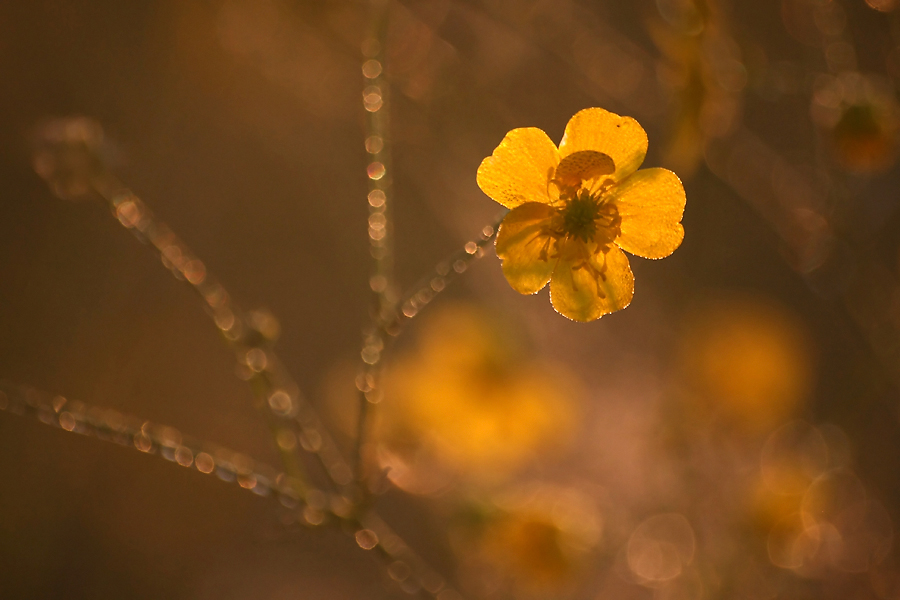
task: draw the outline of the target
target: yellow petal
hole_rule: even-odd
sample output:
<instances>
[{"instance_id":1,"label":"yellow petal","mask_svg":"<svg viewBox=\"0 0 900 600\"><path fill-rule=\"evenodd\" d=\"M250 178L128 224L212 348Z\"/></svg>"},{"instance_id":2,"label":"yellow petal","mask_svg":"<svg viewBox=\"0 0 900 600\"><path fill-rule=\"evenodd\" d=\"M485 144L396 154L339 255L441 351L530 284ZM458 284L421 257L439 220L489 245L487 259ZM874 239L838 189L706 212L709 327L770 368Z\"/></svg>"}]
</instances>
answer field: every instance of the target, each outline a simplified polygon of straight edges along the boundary
<instances>
[{"instance_id":1,"label":"yellow petal","mask_svg":"<svg viewBox=\"0 0 900 600\"><path fill-rule=\"evenodd\" d=\"M684 232L681 221L686 199L683 186L677 175L667 169L653 168L638 171L614 188L612 198L621 218L621 233L615 242L619 247L635 255L652 259L662 258L671 254L682 243Z\"/></svg>"},{"instance_id":2,"label":"yellow petal","mask_svg":"<svg viewBox=\"0 0 900 600\"><path fill-rule=\"evenodd\" d=\"M623 117L599 108L589 108L578 112L571 118L566 127L564 136L559 148L559 154L563 158L576 152L591 150L608 155L614 162L616 170L612 177L615 181L621 181L636 171L643 161L647 151L648 143L647 135L637 121L630 117Z\"/></svg>"},{"instance_id":3,"label":"yellow petal","mask_svg":"<svg viewBox=\"0 0 900 600\"><path fill-rule=\"evenodd\" d=\"M590 150L571 153L561 160L555 172L554 177L560 184L579 186L583 181L593 179L605 175L612 175L615 171L615 164L610 157L602 153Z\"/></svg>"},{"instance_id":4,"label":"yellow petal","mask_svg":"<svg viewBox=\"0 0 900 600\"><path fill-rule=\"evenodd\" d=\"M500 226L495 244L496 252L502 260L502 269L510 285L517 291L523 294L533 294L543 288L549 280L556 261L551 259L541 260L542 251L546 250L545 255L552 254L552 246L548 247L550 236L541 234L542 229L555 212L549 205L537 202L528 202L515 208L507 214Z\"/></svg>"},{"instance_id":5,"label":"yellow petal","mask_svg":"<svg viewBox=\"0 0 900 600\"><path fill-rule=\"evenodd\" d=\"M555 145L542 130L535 128L519 128L509 132L490 156L484 159L477 172L477 183L484 193L507 208L513 208L526 202L538 202L549 203L548 184L559 162L559 154Z\"/></svg>"},{"instance_id":6,"label":"yellow petal","mask_svg":"<svg viewBox=\"0 0 900 600\"><path fill-rule=\"evenodd\" d=\"M560 259L552 275L550 291L553 307L562 315L572 320L586 322L627 307L632 300L634 288L634 278L627 258L621 250L613 246L606 251L591 255L591 263L595 269L605 273L605 278L595 278L590 269L580 265L578 260Z\"/></svg>"}]
</instances>

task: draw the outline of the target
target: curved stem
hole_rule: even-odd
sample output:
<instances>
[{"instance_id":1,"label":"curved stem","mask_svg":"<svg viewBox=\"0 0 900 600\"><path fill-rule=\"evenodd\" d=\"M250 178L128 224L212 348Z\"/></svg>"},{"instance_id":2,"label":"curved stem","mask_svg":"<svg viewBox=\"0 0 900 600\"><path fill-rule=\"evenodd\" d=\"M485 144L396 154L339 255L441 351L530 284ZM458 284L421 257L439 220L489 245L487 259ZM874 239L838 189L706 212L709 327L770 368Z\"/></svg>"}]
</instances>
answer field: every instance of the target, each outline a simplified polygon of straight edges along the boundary
<instances>
[{"instance_id":1,"label":"curved stem","mask_svg":"<svg viewBox=\"0 0 900 600\"><path fill-rule=\"evenodd\" d=\"M297 515L299 522L312 526L334 523L341 524L363 549L373 550L386 565L390 574L404 590L410 593L422 592L433 598L444 592L453 592L444 579L423 560L372 510L357 514L343 495L311 490L304 494L296 494L297 487L290 477L267 465L238 452L184 435L174 427L162 425L107 409L0 380L0 411L38 420L49 426L129 447L204 474L213 474L222 481L234 484L257 495L273 499Z\"/></svg>"},{"instance_id":2,"label":"curved stem","mask_svg":"<svg viewBox=\"0 0 900 600\"><path fill-rule=\"evenodd\" d=\"M214 474L223 481L235 484L258 495L276 497L285 507L301 509L311 496L314 504L323 504L315 500L316 492L311 495L297 493L298 486L286 475L269 466L254 460L238 452L184 435L174 427L158 424L132 416L122 414L115 410L103 408L0 380L0 410L28 418L34 418L49 426L133 448L143 453L157 456L186 468L192 468L204 474Z\"/></svg>"},{"instance_id":3,"label":"curved stem","mask_svg":"<svg viewBox=\"0 0 900 600\"><path fill-rule=\"evenodd\" d=\"M392 227L390 210L392 174L390 128L390 88L386 78L385 50L387 45L388 5L387 0L371 0L371 32L362 47L363 60L362 71L364 80L363 105L366 112L365 133L365 147L372 160L367 164L369 217L368 224L369 247L373 262L369 286L373 293L376 313L382 311L392 304L395 296L392 245Z\"/></svg>"},{"instance_id":4,"label":"curved stem","mask_svg":"<svg viewBox=\"0 0 900 600\"><path fill-rule=\"evenodd\" d=\"M366 113L365 142L366 151L372 156L367 168L369 187L367 198L369 207L368 232L370 252L373 262L369 285L374 295L372 313L377 316L389 311L394 301L395 292L392 250L392 225L389 212L392 173L391 160L391 142L389 134L389 88L385 75L385 55L388 21L388 2L384 0L371 0L370 33L362 44L364 85L363 102ZM365 389L360 386L357 423L353 454L353 465L356 481L361 483L363 479L363 452L370 409ZM383 347L383 336L376 330L363 330L363 362L371 365L366 356L373 356L373 349ZM377 368L365 368L360 377L364 380L375 380L380 375Z\"/></svg>"},{"instance_id":5,"label":"curved stem","mask_svg":"<svg viewBox=\"0 0 900 600\"><path fill-rule=\"evenodd\" d=\"M381 325L390 336L397 336L405 322L413 318L451 283L469 268L472 263L484 256L484 249L495 239L499 226L508 211L503 211L493 223L483 227L479 235L465 244L462 248L438 263L432 272L424 276L402 296L394 306L394 311L383 320Z\"/></svg>"},{"instance_id":6,"label":"curved stem","mask_svg":"<svg viewBox=\"0 0 900 600\"><path fill-rule=\"evenodd\" d=\"M186 281L201 298L215 324L235 352L238 363L252 385L257 399L257 405L265 411L285 468L296 482L312 485L304 471L299 452L300 447L316 456L323 466L333 484L342 487L352 482L350 468L315 412L303 396L298 385L273 349L278 326L273 316L259 312L244 313L227 291L189 247L134 194L110 174L104 173L93 180L94 189L108 201L117 220L139 240L150 244L158 253L161 260L177 279Z\"/></svg>"},{"instance_id":7,"label":"curved stem","mask_svg":"<svg viewBox=\"0 0 900 600\"><path fill-rule=\"evenodd\" d=\"M484 256L484 248L494 240L500 223L505 215L505 211L493 224L483 227L479 236L465 244L462 249L455 252L437 265L433 271L422 278L386 310L382 311L365 332L363 349L361 355L364 367L357 380L357 386L360 392L360 406L355 451L355 470L358 480L362 481L364 473L363 458L370 404L377 404L383 398L379 378L383 357L391 338L398 336L406 322L413 318L476 260Z\"/></svg>"}]
</instances>

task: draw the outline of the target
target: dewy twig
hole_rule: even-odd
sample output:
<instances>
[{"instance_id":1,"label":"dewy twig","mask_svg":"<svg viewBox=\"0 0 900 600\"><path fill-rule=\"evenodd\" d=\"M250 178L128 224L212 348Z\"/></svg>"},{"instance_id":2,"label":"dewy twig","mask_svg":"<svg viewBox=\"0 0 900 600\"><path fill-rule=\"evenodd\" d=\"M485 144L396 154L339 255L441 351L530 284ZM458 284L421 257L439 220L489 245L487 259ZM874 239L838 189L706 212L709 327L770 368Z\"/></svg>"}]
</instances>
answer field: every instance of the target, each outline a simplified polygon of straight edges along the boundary
<instances>
[{"instance_id":1,"label":"dewy twig","mask_svg":"<svg viewBox=\"0 0 900 600\"><path fill-rule=\"evenodd\" d=\"M382 392L378 376L384 354L391 339L399 335L405 322L413 318L457 277L466 271L470 264L484 255L484 248L495 239L500 222L505 215L505 211L494 224L483 227L478 237L466 243L463 248L439 263L432 272L426 275L387 310L371 323L366 331L361 356L365 366L356 381L361 403L356 444L357 476L361 480L363 476L363 452L369 404L378 404L382 398Z\"/></svg>"},{"instance_id":2,"label":"dewy twig","mask_svg":"<svg viewBox=\"0 0 900 600\"><path fill-rule=\"evenodd\" d=\"M47 122L39 129L35 142L34 167L58 197L73 198L96 194L108 202L116 219L139 240L150 245L157 251L162 262L176 278L187 282L200 297L213 321L234 351L241 370L251 384L259 405L264 410L285 470L299 489L314 484L306 474L300 448L318 457L332 484L340 488L352 482L350 468L312 408L304 399L298 386L275 352L273 346L278 334L278 325L274 317L262 311L244 312L193 251L130 190L111 173L105 161L102 127L90 119L74 117Z\"/></svg>"},{"instance_id":3,"label":"dewy twig","mask_svg":"<svg viewBox=\"0 0 900 600\"><path fill-rule=\"evenodd\" d=\"M365 149L372 157L366 168L369 183L368 198L369 211L368 228L369 246L373 264L369 285L374 295L372 311L377 321L392 308L395 292L391 240L392 228L389 209L389 198L392 174L391 163L391 142L389 132L389 89L385 76L385 53L388 23L388 2L384 0L371 0L371 31L362 44L363 63L362 72L364 78L363 103L366 114ZM370 396L360 387L358 415L353 457L356 480L363 482L363 452L370 409ZM360 377L366 381L376 381L379 376L378 361L366 360L367 356L380 353L384 345L384 334L376 327L364 329L362 355L364 366Z\"/></svg>"},{"instance_id":4,"label":"dewy twig","mask_svg":"<svg viewBox=\"0 0 900 600\"><path fill-rule=\"evenodd\" d=\"M365 148L371 159L367 165L369 218L368 223L369 248L373 263L369 285L374 294L375 310L378 314L392 305L395 293L393 275L392 232L390 201L392 176L389 101L390 91L385 72L386 66L385 55L388 21L387 1L383 0L373 0L371 10L371 32L362 45L363 62L362 71L364 80L363 105L366 112Z\"/></svg>"},{"instance_id":5,"label":"dewy twig","mask_svg":"<svg viewBox=\"0 0 900 600\"><path fill-rule=\"evenodd\" d=\"M299 387L272 348L278 325L272 317L263 313L244 313L219 281L212 276L203 262L134 193L105 171L101 176L94 178L94 188L110 205L117 220L140 240L149 243L158 251L162 261L178 279L185 280L201 297L216 325L234 349L238 362L246 371L259 401L264 407L286 470L299 481L303 481L298 446L318 457L332 482L340 487L350 483L351 475L349 467L313 409L304 398ZM313 483L304 477L306 486Z\"/></svg>"},{"instance_id":6,"label":"dewy twig","mask_svg":"<svg viewBox=\"0 0 900 600\"><path fill-rule=\"evenodd\" d=\"M0 409L37 418L48 424L132 446L204 472L211 472L264 496L274 491L288 508L298 508L301 521L316 525L328 519L341 523L362 549L373 550L385 563L389 574L405 591L451 600L460 596L369 508L363 507L348 485L352 483L352 471L314 411L301 397L300 389L272 349L278 326L272 317L259 312L244 313L196 255L136 195L110 174L100 157L101 130L97 124L79 118L65 119L49 124L35 158L35 166L56 194L67 199L95 192L108 201L117 220L143 242L151 244L176 278L187 281L203 300L213 321L234 349L239 362L261 403L266 407L286 473L282 475L239 454L221 449L210 453L201 443L188 441L177 430L126 417L116 413L5 384L0 387ZM319 458L336 490L327 492L315 489L308 478L302 482L298 446Z\"/></svg>"},{"instance_id":7,"label":"dewy twig","mask_svg":"<svg viewBox=\"0 0 900 600\"><path fill-rule=\"evenodd\" d=\"M404 321L413 318L457 277L466 271L473 262L484 256L485 248L495 239L500 223L508 211L504 211L493 224L484 226L477 237L469 241L460 249L439 263L432 272L420 279L409 291L402 295L388 319L383 322L382 326L391 336L397 336Z\"/></svg>"},{"instance_id":8,"label":"dewy twig","mask_svg":"<svg viewBox=\"0 0 900 600\"><path fill-rule=\"evenodd\" d=\"M259 496L276 500L304 525L317 526L332 523L341 523L362 549L374 551L385 563L389 574L406 593L420 593L443 600L453 600L462 598L432 569L372 510L358 516L342 494L310 490L303 496L296 494L296 486L288 476L267 465L238 452L186 436L175 428L154 423L110 409L91 405L28 387L0 380L0 411L37 420L49 426L131 448L204 474L212 474L224 482L234 484Z\"/></svg>"},{"instance_id":9,"label":"dewy twig","mask_svg":"<svg viewBox=\"0 0 900 600\"><path fill-rule=\"evenodd\" d=\"M68 431L133 448L143 453L157 456L186 468L192 468L204 474L213 474L225 482L233 483L260 496L277 498L286 508L299 511L306 516L306 522L313 525L322 523L327 506L326 497L320 493L302 497L296 493L296 487L285 474L240 453L186 436L173 427L157 424L110 409L102 408L23 386L0 380L0 410L28 418L34 418L47 425Z\"/></svg>"},{"instance_id":10,"label":"dewy twig","mask_svg":"<svg viewBox=\"0 0 900 600\"><path fill-rule=\"evenodd\" d=\"M372 0L372 33L363 43L364 62L362 68L364 78L363 103L367 113L365 146L372 159L367 166L369 215L368 230L371 254L374 260L370 286L375 295L372 320L364 330L361 356L363 367L357 379L359 394L359 407L354 454L354 468L357 481L362 482L364 478L364 452L371 409L370 405L380 402L382 395L380 376L383 356L389 338L399 334L403 322L411 318L445 288L452 279L466 270L471 262L481 257L485 246L494 239L499 222L483 228L479 237L467 243L462 249L438 265L435 271L418 282L409 293L397 298L391 251L392 226L389 209L389 197L391 184L389 118L389 86L385 76L385 57L388 23L388 3L384 0Z\"/></svg>"}]
</instances>

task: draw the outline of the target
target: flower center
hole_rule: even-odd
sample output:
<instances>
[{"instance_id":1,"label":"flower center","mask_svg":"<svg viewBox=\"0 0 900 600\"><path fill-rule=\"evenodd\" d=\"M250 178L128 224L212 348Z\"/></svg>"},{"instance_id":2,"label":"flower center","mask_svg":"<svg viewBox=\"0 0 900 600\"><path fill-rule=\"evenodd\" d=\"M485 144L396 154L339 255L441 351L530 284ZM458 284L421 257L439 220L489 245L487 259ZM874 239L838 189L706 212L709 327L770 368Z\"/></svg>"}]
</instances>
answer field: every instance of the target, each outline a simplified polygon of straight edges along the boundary
<instances>
[{"instance_id":1,"label":"flower center","mask_svg":"<svg viewBox=\"0 0 900 600\"><path fill-rule=\"evenodd\" d=\"M560 203L555 208L555 215L545 223L531 241L543 240L539 255L539 260L564 259L573 263L575 269L586 268L598 282L604 279L605 266L599 269L590 262L598 255L602 253L605 262L605 255L620 234L621 219L615 204L606 197L607 190L612 186L612 182L607 182L597 191L593 192L586 188L567 186L561 190ZM602 292L598 290L598 295L602 296Z\"/></svg>"},{"instance_id":2,"label":"flower center","mask_svg":"<svg viewBox=\"0 0 900 600\"><path fill-rule=\"evenodd\" d=\"M597 220L600 215L600 201L584 189L578 191L576 195L567 201L564 207L559 210L563 219L562 229L565 236L587 242L593 238L597 231Z\"/></svg>"}]
</instances>

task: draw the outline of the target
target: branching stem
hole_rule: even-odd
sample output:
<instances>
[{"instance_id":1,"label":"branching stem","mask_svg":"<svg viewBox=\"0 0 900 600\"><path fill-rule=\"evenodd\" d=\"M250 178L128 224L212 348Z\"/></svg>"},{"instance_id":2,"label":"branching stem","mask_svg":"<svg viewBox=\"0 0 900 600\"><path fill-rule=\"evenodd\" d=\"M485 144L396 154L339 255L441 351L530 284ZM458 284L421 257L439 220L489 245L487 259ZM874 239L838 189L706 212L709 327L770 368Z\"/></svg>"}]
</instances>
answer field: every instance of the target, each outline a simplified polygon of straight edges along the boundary
<instances>
[{"instance_id":1,"label":"branching stem","mask_svg":"<svg viewBox=\"0 0 900 600\"><path fill-rule=\"evenodd\" d=\"M105 172L93 180L95 190L108 202L117 220L139 240L149 244L158 252L161 260L177 279L186 281L201 298L215 324L234 351L240 368L252 386L259 408L264 410L285 470L304 487L313 485L303 468L299 453L301 448L316 456L323 466L333 484L340 488L352 482L350 468L315 412L303 396L299 387L274 350L273 345L277 332L277 322L268 314L259 312L245 313L227 291L189 247L134 194L109 173Z\"/></svg>"},{"instance_id":2,"label":"branching stem","mask_svg":"<svg viewBox=\"0 0 900 600\"><path fill-rule=\"evenodd\" d=\"M410 593L419 593L429 597L461 597L372 510L357 513L342 494L310 490L304 495L296 494L297 487L290 476L238 452L186 436L173 427L158 424L103 408L0 380L0 411L38 420L46 425L135 449L145 454L158 456L168 461L218 478L260 496L276 500L304 525L311 526L338 524L353 537L358 545L377 554L401 588Z\"/></svg>"}]
</instances>

